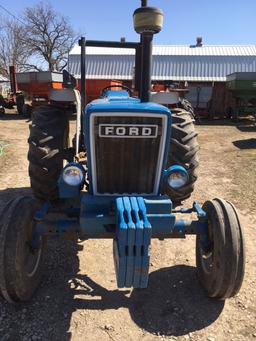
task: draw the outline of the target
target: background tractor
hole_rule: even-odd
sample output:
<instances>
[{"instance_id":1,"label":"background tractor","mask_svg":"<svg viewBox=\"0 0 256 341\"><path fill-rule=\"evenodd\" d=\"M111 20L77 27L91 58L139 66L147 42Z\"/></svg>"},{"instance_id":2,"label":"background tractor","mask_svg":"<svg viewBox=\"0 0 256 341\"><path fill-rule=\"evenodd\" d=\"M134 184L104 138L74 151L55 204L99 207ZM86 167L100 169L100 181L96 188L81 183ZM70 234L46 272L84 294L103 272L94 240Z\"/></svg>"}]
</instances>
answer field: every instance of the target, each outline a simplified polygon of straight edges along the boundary
<instances>
[{"instance_id":1,"label":"background tractor","mask_svg":"<svg viewBox=\"0 0 256 341\"><path fill-rule=\"evenodd\" d=\"M166 106L151 102L151 72L153 35L162 31L163 15L161 10L147 6L147 1L142 1L142 6L135 11L133 17L135 30L140 36L140 42L121 42L87 41L82 37L79 42L81 49L81 103L78 91L71 88L51 91L49 105L38 108L34 114L30 130L28 159L31 184L35 199L28 197L18 197L9 202L3 213L0 234L0 286L3 296L10 302L24 301L30 298L40 282L47 237L51 235L73 234L82 240L93 238L113 238L113 253L118 287L146 288L148 283L151 238L183 238L187 235L196 235L196 260L199 279L210 297L222 299L234 296L242 285L245 261L243 235L237 212L232 204L222 199L208 200L202 207L196 202L189 208L178 208L178 204L191 195L197 175L198 159L198 144L193 120L189 111L177 108L170 111ZM100 98L85 106L85 46L96 46L136 48L136 82L139 98L133 98L129 89L123 86L111 86L103 89ZM73 146L69 147L69 116L65 108L74 100L81 108L77 115L76 135L73 140Z\"/></svg>"},{"instance_id":2,"label":"background tractor","mask_svg":"<svg viewBox=\"0 0 256 341\"><path fill-rule=\"evenodd\" d=\"M9 67L10 81L11 91L8 92L6 98L0 95L0 105L3 109L1 113L4 114L5 112L4 108L11 109L13 109L15 105L16 106L18 114L22 114L23 107L25 102L24 94L19 90L18 91L17 83L15 66L11 66Z\"/></svg>"}]
</instances>

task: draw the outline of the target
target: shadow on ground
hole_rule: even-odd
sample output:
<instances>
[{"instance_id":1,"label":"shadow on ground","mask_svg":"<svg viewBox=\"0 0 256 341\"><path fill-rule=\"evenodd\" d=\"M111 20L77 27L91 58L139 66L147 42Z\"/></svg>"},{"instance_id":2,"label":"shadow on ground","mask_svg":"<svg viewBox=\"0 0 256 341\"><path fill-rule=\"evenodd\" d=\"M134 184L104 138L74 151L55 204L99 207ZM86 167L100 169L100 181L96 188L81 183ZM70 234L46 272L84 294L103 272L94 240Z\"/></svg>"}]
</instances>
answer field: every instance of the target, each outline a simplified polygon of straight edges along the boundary
<instances>
[{"instance_id":1,"label":"shadow on ground","mask_svg":"<svg viewBox=\"0 0 256 341\"><path fill-rule=\"evenodd\" d=\"M252 122L248 124L238 125L237 128L239 130L242 132L256 132L256 121L255 121L253 122Z\"/></svg>"},{"instance_id":2,"label":"shadow on ground","mask_svg":"<svg viewBox=\"0 0 256 341\"><path fill-rule=\"evenodd\" d=\"M245 116L247 117L241 117L236 120L219 118L215 119L208 119L202 118L200 121L200 125L205 126L233 126L237 128L239 130L243 132L252 132L256 131L256 121L254 117L250 116Z\"/></svg>"},{"instance_id":3,"label":"shadow on ground","mask_svg":"<svg viewBox=\"0 0 256 341\"><path fill-rule=\"evenodd\" d=\"M130 313L135 323L142 328L152 333L156 333L162 335L169 335L180 336L206 327L213 323L218 318L224 307L224 302L209 299L199 284L196 274L196 269L193 267L180 265L167 268L163 268L150 274L149 285L148 289L142 291L138 290L134 290L131 296L131 300L129 306Z\"/></svg>"},{"instance_id":4,"label":"shadow on ground","mask_svg":"<svg viewBox=\"0 0 256 341\"><path fill-rule=\"evenodd\" d=\"M218 318L224 307L224 302L214 300L207 298L205 293L199 285L196 275L196 269L193 267L180 265L167 268L165 268L152 272L149 277L149 285L147 289L134 289L131 293L130 298L126 295L129 291L118 290L110 291L96 283L92 279L85 275L79 275L74 279L74 283L78 289L73 289L73 294L79 296L79 298L75 298L73 302L75 309L86 309L97 310L116 309L124 307L128 308L132 318L137 325L147 331L154 334L168 336L181 336L194 331L202 329L210 325Z\"/></svg>"},{"instance_id":5,"label":"shadow on ground","mask_svg":"<svg viewBox=\"0 0 256 341\"><path fill-rule=\"evenodd\" d=\"M28 117L26 116L15 113L7 113L0 115L0 121L15 120L28 120Z\"/></svg>"},{"instance_id":6,"label":"shadow on ground","mask_svg":"<svg viewBox=\"0 0 256 341\"><path fill-rule=\"evenodd\" d=\"M72 336L70 329L72 313L87 310L98 310L102 311L112 309L127 308L134 322L141 328L153 334L181 336L193 331L202 329L213 323L220 315L224 307L224 302L207 298L205 293L198 282L195 267L179 265L154 271L150 275L148 288L141 290L136 289L131 292L127 290L109 290L96 283L93 279L85 274L79 274L79 263L78 252L83 250L83 245L76 241L54 238L49 240L46 260L44 278L41 285L30 302L19 304L15 306L9 304L0 298L0 334L3 340L70 340ZM19 189L8 189L0 193L0 199L2 203L20 194L30 195L30 189L26 188ZM81 317L84 328L86 330L86 317Z\"/></svg>"},{"instance_id":7,"label":"shadow on ground","mask_svg":"<svg viewBox=\"0 0 256 341\"><path fill-rule=\"evenodd\" d=\"M110 309L128 308L133 321L141 328L153 334L169 336L181 336L193 331L200 330L212 324L220 315L224 307L224 302L208 299L198 283L195 273L195 268L186 266L176 266L159 270L150 274L149 285L147 289L139 290L133 290L130 297L126 295L129 291L109 290L102 287L86 275L76 275L78 260L76 252L79 245L66 241L62 243L51 241L47 265L48 265L44 281L31 302L19 305L15 307L8 306L0 300L0 307L4 305L5 316L10 316L5 322L5 330L10 336L10 340L21 339L25 335L31 336L36 335L39 339L60 340L70 340L72 336L70 329L72 313L78 310L98 310L102 311ZM54 257L54 264L48 260ZM64 245L66 249L65 256L63 252ZM76 288L71 289L71 285Z\"/></svg>"},{"instance_id":8,"label":"shadow on ground","mask_svg":"<svg viewBox=\"0 0 256 341\"><path fill-rule=\"evenodd\" d=\"M234 146L240 149L256 149L256 138L249 138L251 139L241 140L233 141Z\"/></svg>"}]
</instances>

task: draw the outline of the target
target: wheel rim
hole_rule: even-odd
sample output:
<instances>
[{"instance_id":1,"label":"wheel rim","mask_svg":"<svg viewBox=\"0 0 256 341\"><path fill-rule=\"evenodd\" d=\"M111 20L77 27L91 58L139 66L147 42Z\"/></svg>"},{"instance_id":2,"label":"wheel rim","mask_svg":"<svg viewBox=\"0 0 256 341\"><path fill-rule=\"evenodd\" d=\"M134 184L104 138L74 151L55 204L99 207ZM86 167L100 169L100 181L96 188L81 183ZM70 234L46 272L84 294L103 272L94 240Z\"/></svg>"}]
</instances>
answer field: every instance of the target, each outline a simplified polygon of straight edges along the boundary
<instances>
[{"instance_id":1,"label":"wheel rim","mask_svg":"<svg viewBox=\"0 0 256 341\"><path fill-rule=\"evenodd\" d=\"M31 246L28 245L27 247L28 251L26 252L25 263L25 270L28 277L33 277L37 271L38 268L40 263L42 253L42 249L41 246L39 250L37 250L31 251Z\"/></svg>"},{"instance_id":2,"label":"wheel rim","mask_svg":"<svg viewBox=\"0 0 256 341\"><path fill-rule=\"evenodd\" d=\"M34 225L35 224L31 223L28 229L27 238L25 245L25 249L24 266L25 272L28 277L33 277L37 271L41 260L42 254L42 237L40 237L39 244L39 248L37 249L33 249L31 245L32 237L32 233Z\"/></svg>"},{"instance_id":3,"label":"wheel rim","mask_svg":"<svg viewBox=\"0 0 256 341\"><path fill-rule=\"evenodd\" d=\"M208 223L208 237L210 242L210 246L208 250L207 251L205 250L201 247L200 248L201 259L203 271L207 274L209 274L211 273L214 266L214 242L212 225L210 221Z\"/></svg>"}]
</instances>

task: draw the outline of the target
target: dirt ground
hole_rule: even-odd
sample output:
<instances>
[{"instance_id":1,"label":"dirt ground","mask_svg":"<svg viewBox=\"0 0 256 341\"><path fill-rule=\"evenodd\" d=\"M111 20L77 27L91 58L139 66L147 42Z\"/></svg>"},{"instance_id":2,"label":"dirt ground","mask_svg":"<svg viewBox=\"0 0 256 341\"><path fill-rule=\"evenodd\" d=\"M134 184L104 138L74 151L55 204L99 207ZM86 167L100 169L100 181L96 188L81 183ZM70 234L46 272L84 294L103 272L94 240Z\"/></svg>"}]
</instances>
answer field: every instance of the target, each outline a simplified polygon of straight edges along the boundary
<instances>
[{"instance_id":1,"label":"dirt ground","mask_svg":"<svg viewBox=\"0 0 256 341\"><path fill-rule=\"evenodd\" d=\"M206 200L218 196L233 201L240 211L245 234L247 250L246 274L243 286L238 296L224 302L207 298L197 279L195 264L195 240L193 236L183 240L152 240L151 264L149 286L147 290L117 290L112 255L112 242L108 240L92 240L77 244L73 242L56 239L50 241L43 282L30 302L14 306L8 304L0 298L0 340L70 340L74 341L87 340L142 340L146 341L166 339L173 340L256 340L256 253L255 240L256 216L256 126L244 119L235 124L222 121L207 122L197 127L199 134L201 164L197 186L193 196L184 206L196 200L202 203ZM6 201L19 194L30 193L26 159L29 122L15 115L6 115L0 119L0 144L7 144L0 159L0 203L2 207Z\"/></svg>"}]
</instances>

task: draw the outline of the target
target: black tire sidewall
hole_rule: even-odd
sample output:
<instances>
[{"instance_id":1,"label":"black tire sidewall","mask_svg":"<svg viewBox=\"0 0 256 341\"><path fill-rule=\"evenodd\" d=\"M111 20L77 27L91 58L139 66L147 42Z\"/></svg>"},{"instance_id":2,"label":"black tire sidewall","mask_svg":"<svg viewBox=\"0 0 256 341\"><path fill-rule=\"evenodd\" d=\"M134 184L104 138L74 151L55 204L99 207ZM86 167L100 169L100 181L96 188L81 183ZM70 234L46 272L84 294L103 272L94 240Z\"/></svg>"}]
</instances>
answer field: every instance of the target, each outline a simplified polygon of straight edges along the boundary
<instances>
[{"instance_id":1,"label":"black tire sidewall","mask_svg":"<svg viewBox=\"0 0 256 341\"><path fill-rule=\"evenodd\" d=\"M20 94L16 96L16 103L18 115L19 113L20 115L23 114L23 107L25 103L24 95L22 94Z\"/></svg>"},{"instance_id":2,"label":"black tire sidewall","mask_svg":"<svg viewBox=\"0 0 256 341\"><path fill-rule=\"evenodd\" d=\"M213 234L213 266L211 272L206 272L204 268L202 256L202 251L200 243L200 237L201 236L197 235L196 240L196 263L198 272L198 276L200 281L203 286L207 290L209 297L215 297L218 293L222 285L224 277L224 271L225 271L222 257L223 253L222 251L225 246L225 229L224 225L221 221L221 212L218 212L218 210L212 201L207 201L203 206L203 210L207 213L209 224L210 222Z\"/></svg>"},{"instance_id":3,"label":"black tire sidewall","mask_svg":"<svg viewBox=\"0 0 256 341\"><path fill-rule=\"evenodd\" d=\"M211 271L206 272L204 268L200 243L200 235L197 235L196 246L196 258L199 280L208 293L209 297L215 297L221 299L225 299L236 295L240 289L244 278L245 258L245 251L243 234L238 215L236 210L233 205L222 199L217 198L211 201L207 201L203 206L203 210L207 213L208 221L211 225L213 236L214 245L213 246L213 265Z\"/></svg>"},{"instance_id":4,"label":"black tire sidewall","mask_svg":"<svg viewBox=\"0 0 256 341\"><path fill-rule=\"evenodd\" d=\"M175 205L180 204L184 200L190 197L194 189L194 186L197 179L197 169L199 164L198 157L199 146L197 140L197 133L195 130L194 120L191 117L190 113L182 109L177 108L172 110L172 122L171 141L168 155L167 168L173 165L180 165L186 169L189 176L189 180L187 184L183 187L179 189L173 189L165 185L163 192L167 194Z\"/></svg>"},{"instance_id":5,"label":"black tire sidewall","mask_svg":"<svg viewBox=\"0 0 256 341\"><path fill-rule=\"evenodd\" d=\"M46 241L44 238L41 245L41 255L35 272L29 277L26 271L25 258L28 246L27 245L28 240L27 236L29 231L33 228L33 219L35 211L35 204L33 199L28 197L22 197L14 200L12 204L10 205L5 217L4 228L1 232L1 241L5 241L1 245L1 247L4 251L3 258L4 256L3 263L4 267L3 272L6 290L10 298L14 301L25 301L31 298L32 295L38 286L41 280L44 256L45 252Z\"/></svg>"},{"instance_id":6,"label":"black tire sidewall","mask_svg":"<svg viewBox=\"0 0 256 341\"><path fill-rule=\"evenodd\" d=\"M28 153L30 182L35 196L37 199L45 201L50 201L58 199L58 180L63 168L63 152L66 147L67 149L67 139L69 130L68 115L65 111L60 108L49 106L39 107L36 112L33 113L33 120L30 126L29 149Z\"/></svg>"}]
</instances>

